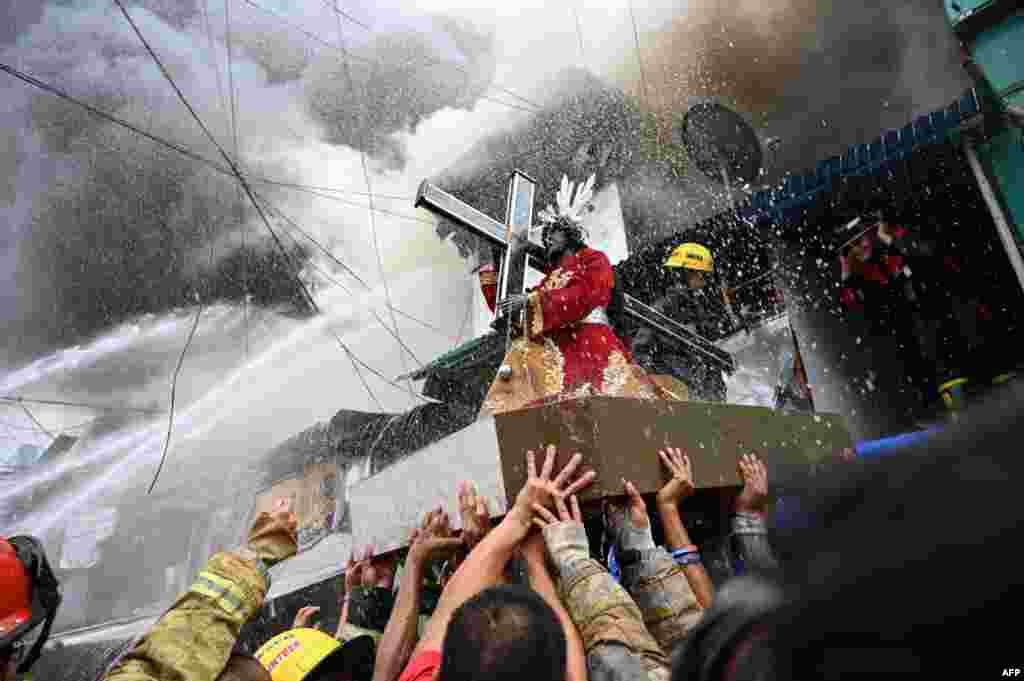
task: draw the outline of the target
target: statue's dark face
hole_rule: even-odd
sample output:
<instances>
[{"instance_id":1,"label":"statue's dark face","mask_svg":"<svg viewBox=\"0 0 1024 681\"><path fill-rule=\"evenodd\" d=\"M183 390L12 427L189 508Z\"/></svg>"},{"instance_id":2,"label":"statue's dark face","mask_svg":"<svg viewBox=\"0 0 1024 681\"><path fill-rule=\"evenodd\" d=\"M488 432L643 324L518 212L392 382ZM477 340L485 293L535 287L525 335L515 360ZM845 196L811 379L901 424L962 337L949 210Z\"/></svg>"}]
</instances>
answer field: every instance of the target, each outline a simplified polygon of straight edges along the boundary
<instances>
[{"instance_id":1,"label":"statue's dark face","mask_svg":"<svg viewBox=\"0 0 1024 681\"><path fill-rule=\"evenodd\" d=\"M564 229L552 229L545 237L544 241L548 257L553 262L555 262L567 253L570 241Z\"/></svg>"}]
</instances>

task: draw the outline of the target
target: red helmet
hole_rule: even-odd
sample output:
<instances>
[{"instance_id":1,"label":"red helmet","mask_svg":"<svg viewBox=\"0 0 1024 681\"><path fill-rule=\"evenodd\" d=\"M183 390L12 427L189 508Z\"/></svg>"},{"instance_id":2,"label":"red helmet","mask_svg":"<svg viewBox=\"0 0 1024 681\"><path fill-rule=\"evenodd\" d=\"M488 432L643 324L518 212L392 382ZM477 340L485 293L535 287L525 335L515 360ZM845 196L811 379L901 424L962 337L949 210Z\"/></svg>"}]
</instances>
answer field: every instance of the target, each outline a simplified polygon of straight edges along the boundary
<instances>
[{"instance_id":1,"label":"red helmet","mask_svg":"<svg viewBox=\"0 0 1024 681\"><path fill-rule=\"evenodd\" d=\"M31 619L32 612L31 603L31 580L13 545L5 539L0 539L0 641L6 641L9 635L21 627Z\"/></svg>"},{"instance_id":2,"label":"red helmet","mask_svg":"<svg viewBox=\"0 0 1024 681\"><path fill-rule=\"evenodd\" d=\"M18 673L26 673L38 658L48 637L61 600L58 582L50 567L41 543L33 537L20 536L7 539L0 538L0 657L9 659L29 632L42 623L42 628L31 649L19 662Z\"/></svg>"}]
</instances>

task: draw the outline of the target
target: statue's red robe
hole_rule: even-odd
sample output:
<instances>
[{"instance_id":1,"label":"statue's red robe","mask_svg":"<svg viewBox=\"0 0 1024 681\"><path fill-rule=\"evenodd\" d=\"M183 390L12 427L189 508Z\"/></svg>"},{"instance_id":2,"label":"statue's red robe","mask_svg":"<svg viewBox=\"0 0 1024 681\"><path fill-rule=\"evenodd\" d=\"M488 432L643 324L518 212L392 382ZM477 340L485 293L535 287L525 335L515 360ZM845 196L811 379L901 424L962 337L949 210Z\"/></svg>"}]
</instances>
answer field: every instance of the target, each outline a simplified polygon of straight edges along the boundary
<instances>
[{"instance_id":1,"label":"statue's red robe","mask_svg":"<svg viewBox=\"0 0 1024 681\"><path fill-rule=\"evenodd\" d=\"M586 247L574 254L564 256L555 269L547 273L539 285L529 292L526 312L525 333L514 341L502 364L512 368L512 375L505 379L499 376L492 385L481 408L481 414L498 413L564 399L593 395L607 395L648 399L686 399L685 390L673 392L670 386L661 387L633 362L629 352L610 326L598 321L610 303L614 284L614 272L606 254ZM480 271L481 285L489 306L494 310L497 282L492 266Z\"/></svg>"}]
</instances>

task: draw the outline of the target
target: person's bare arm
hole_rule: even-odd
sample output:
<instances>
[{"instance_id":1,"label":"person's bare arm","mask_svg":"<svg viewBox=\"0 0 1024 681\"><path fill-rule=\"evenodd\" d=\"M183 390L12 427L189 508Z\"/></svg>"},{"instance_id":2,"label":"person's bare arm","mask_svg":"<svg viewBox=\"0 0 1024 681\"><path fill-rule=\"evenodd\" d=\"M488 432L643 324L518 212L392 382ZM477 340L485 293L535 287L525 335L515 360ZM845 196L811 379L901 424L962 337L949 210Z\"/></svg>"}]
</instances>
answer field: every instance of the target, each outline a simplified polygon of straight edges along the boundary
<instances>
[{"instance_id":1,"label":"person's bare arm","mask_svg":"<svg viewBox=\"0 0 1024 681\"><path fill-rule=\"evenodd\" d=\"M766 466L755 454L743 455L738 463L738 469L744 486L735 503L736 514L733 518L733 534L736 539L740 553L748 570L755 572L769 571L776 568L778 564L769 544L767 536L766 514L768 503L768 479Z\"/></svg>"},{"instance_id":2,"label":"person's bare arm","mask_svg":"<svg viewBox=\"0 0 1024 681\"><path fill-rule=\"evenodd\" d=\"M546 545L542 532L535 530L522 545L522 554L527 567L527 573L531 588L540 595L555 613L563 627L567 643L567 681L586 681L587 677L586 657L581 636L559 596L555 583L550 574L546 562ZM574 505L578 517L578 501Z\"/></svg>"},{"instance_id":3,"label":"person's bare arm","mask_svg":"<svg viewBox=\"0 0 1024 681\"><path fill-rule=\"evenodd\" d=\"M452 537L447 516L440 509L427 513L422 527L414 532L396 602L377 648L373 681L393 681L399 677L412 655L415 648L423 579L430 562L439 556L454 552L462 545L461 539Z\"/></svg>"},{"instance_id":4,"label":"person's bare arm","mask_svg":"<svg viewBox=\"0 0 1024 681\"><path fill-rule=\"evenodd\" d=\"M463 481L458 488L458 503L462 527L461 536L464 548L447 564L447 571L440 584L444 585L465 559L468 554L492 528L493 524L490 515L487 499L478 493L475 484L471 481Z\"/></svg>"},{"instance_id":5,"label":"person's bare arm","mask_svg":"<svg viewBox=\"0 0 1024 681\"><path fill-rule=\"evenodd\" d=\"M354 548L345 567L343 579L343 596L339 603L341 611L335 635L335 639L339 639L349 618L349 605L353 589L361 584L364 571L372 558L372 547L367 546L364 551L363 559L356 560Z\"/></svg>"},{"instance_id":6,"label":"person's bare arm","mask_svg":"<svg viewBox=\"0 0 1024 681\"><path fill-rule=\"evenodd\" d=\"M441 648L446 630L452 614L465 602L482 591L500 583L504 569L515 549L529 532L533 517L533 503L547 504L569 479L583 459L578 453L555 478L551 479L555 456L555 447L549 445L541 473L538 477L534 452L527 452L528 481L518 495L513 507L498 526L489 532L471 553L445 586L436 608L415 651ZM566 487L566 494L575 492L593 481L595 474L591 471Z\"/></svg>"},{"instance_id":7,"label":"person's bare arm","mask_svg":"<svg viewBox=\"0 0 1024 681\"><path fill-rule=\"evenodd\" d=\"M668 448L664 451L659 451L660 458L672 474L672 478L657 493L657 504L665 534L668 550L674 551L690 547L697 549L692 543L682 520L679 508L682 501L692 495L695 489L690 460L682 451L676 448ZM713 603L714 586L701 561L695 561L683 566L689 584L701 606L707 609Z\"/></svg>"}]
</instances>

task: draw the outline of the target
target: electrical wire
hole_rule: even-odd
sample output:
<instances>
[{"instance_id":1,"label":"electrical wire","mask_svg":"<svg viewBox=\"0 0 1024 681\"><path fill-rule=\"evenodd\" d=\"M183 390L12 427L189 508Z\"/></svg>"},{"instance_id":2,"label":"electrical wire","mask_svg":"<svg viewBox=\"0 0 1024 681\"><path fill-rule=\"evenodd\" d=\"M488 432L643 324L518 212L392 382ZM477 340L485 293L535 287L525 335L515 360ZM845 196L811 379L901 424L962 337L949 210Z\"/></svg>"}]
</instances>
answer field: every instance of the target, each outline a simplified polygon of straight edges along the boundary
<instances>
[{"instance_id":1,"label":"electrical wire","mask_svg":"<svg viewBox=\"0 0 1024 681\"><path fill-rule=\"evenodd\" d=\"M330 259L363 286L365 289L370 290L370 286L348 265L336 257L334 254L288 216L279 208L270 203L263 195L256 194L265 203L267 208L290 226L301 234Z\"/></svg>"},{"instance_id":2,"label":"electrical wire","mask_svg":"<svg viewBox=\"0 0 1024 681\"><path fill-rule=\"evenodd\" d=\"M418 68L424 66L447 65L452 66L466 74L471 75L465 68L456 63L438 59L433 59L429 63L421 64L408 63L399 67L388 67L376 60L356 54L332 44L321 37L297 25L278 12L262 6L252 0L242 0L247 4L258 10L278 18L282 24L302 33L311 40L327 48L341 51L353 59L366 63L382 66L386 69L397 71L410 70L406 67ZM532 108L506 102L483 94L480 98L514 109L532 113L543 109L540 105L525 98L511 90L502 86L491 84L492 88L500 91L528 105Z\"/></svg>"},{"instance_id":3,"label":"electrical wire","mask_svg":"<svg viewBox=\"0 0 1024 681\"><path fill-rule=\"evenodd\" d=\"M4 395L0 397L0 402L31 404L71 407L101 411L124 411L141 413L156 414L161 413L163 410L125 406L120 406L100 405L89 403L62 400L40 399L30 398L14 395Z\"/></svg>"},{"instance_id":4,"label":"electrical wire","mask_svg":"<svg viewBox=\"0 0 1024 681\"><path fill-rule=\"evenodd\" d=\"M394 314L390 288L384 268L379 242L376 223L376 216L374 212L373 193L371 179L367 163L365 150L360 149L361 166L369 202L369 218L375 255L384 291L386 304L388 308L394 329L394 336L400 347L406 351L423 368L423 364L401 339L397 320ZM338 38L339 45L342 50L344 70L349 88L350 96L355 99L356 93L345 43L340 14L336 14ZM366 125L365 106L360 106L360 131L366 132ZM409 374L409 368L404 354L401 356L405 374ZM411 378L408 382L410 392L412 389ZM336 0L328 0L333 2L336 9L337 5Z\"/></svg>"},{"instance_id":5,"label":"electrical wire","mask_svg":"<svg viewBox=\"0 0 1024 681\"><path fill-rule=\"evenodd\" d=\"M156 136L72 96L56 87L37 79L6 64L0 64L1 70L25 82L78 105L94 114L107 120L127 128L140 135L192 159L235 177L246 192L276 244L287 258L288 254L255 197L250 186L234 162L205 125L145 38L121 1L114 0L140 40L193 118L216 148L227 164L227 168L187 148ZM358 363L390 384L395 384L354 355L336 335L335 338L353 361ZM296 273L295 278L310 308L316 313L319 309L305 285ZM397 217L435 224L430 221L422 220L399 214L393 214ZM75 404L68 402L67 406L86 406L81 403ZM410 389L410 393L422 399L427 400ZM259 8L256 4L246 0L250 4ZM389 212L377 208L379 212ZM152 413L156 410L143 410Z\"/></svg>"},{"instance_id":6,"label":"electrical wire","mask_svg":"<svg viewBox=\"0 0 1024 681\"><path fill-rule=\"evenodd\" d=\"M326 0L324 6L331 10L340 17L368 31L373 31L372 27L363 22L362 22L339 8L336 3L332 2L332 0Z\"/></svg>"},{"instance_id":7,"label":"electrical wire","mask_svg":"<svg viewBox=\"0 0 1024 681\"><path fill-rule=\"evenodd\" d=\"M177 381L185 357L195 335L203 308L201 303L197 309L191 329L181 352L171 381L168 417L168 423L162 452L159 464L146 494L152 493L165 462L169 447L173 426L175 406Z\"/></svg>"},{"instance_id":8,"label":"electrical wire","mask_svg":"<svg viewBox=\"0 0 1024 681\"><path fill-rule=\"evenodd\" d=\"M146 131L131 123L98 108L73 96L59 88L36 78L7 64L0 63L0 70L17 79L76 105L103 119L132 131L142 137L220 172L238 179L238 175L229 168L203 156L181 145L169 141ZM0 396L0 401L9 402L23 402L112 411L129 411L153 414L160 413L162 410L131 407L117 407L69 401L29 399L18 396ZM399 218L434 225L432 221L412 217L377 208L377 212L388 214ZM269 224L261 209L256 208L279 248L283 249L283 245ZM324 198L363 207L367 206L324 194L318 194ZM304 285L299 278L298 284L309 301L316 307ZM390 382L383 374L375 373L384 380ZM419 398L429 402L426 398L414 393ZM408 315L398 310L398 314ZM404 390L402 386L394 386ZM246 192L251 194L251 188Z\"/></svg>"},{"instance_id":9,"label":"electrical wire","mask_svg":"<svg viewBox=\"0 0 1024 681\"><path fill-rule=\"evenodd\" d=\"M209 0L203 0L203 17L204 27L206 34L213 63L218 95L218 105L223 115L227 116L229 107L225 103L226 100L222 80L222 74L212 27L209 14Z\"/></svg>"},{"instance_id":10,"label":"electrical wire","mask_svg":"<svg viewBox=\"0 0 1024 681\"><path fill-rule=\"evenodd\" d=\"M42 432L54 440L55 437L35 416L24 403L20 403L19 405L24 412L41 432Z\"/></svg>"},{"instance_id":11,"label":"electrical wire","mask_svg":"<svg viewBox=\"0 0 1024 681\"><path fill-rule=\"evenodd\" d=\"M572 9L575 20L576 31L578 39L581 63L586 64L586 57L581 24L579 14L579 9L577 0L572 0Z\"/></svg>"},{"instance_id":12,"label":"electrical wire","mask_svg":"<svg viewBox=\"0 0 1024 681\"><path fill-rule=\"evenodd\" d=\"M0 70L24 82L77 105L99 117L123 127L141 136L198 162L211 167L223 173L233 175L230 169L183 146L169 141L150 133L127 121L95 107L71 95L55 86L40 80L5 63L0 63Z\"/></svg>"},{"instance_id":13,"label":"electrical wire","mask_svg":"<svg viewBox=\"0 0 1024 681\"><path fill-rule=\"evenodd\" d=\"M225 42L227 54L230 104L230 122L234 153L236 163L241 163L239 148L237 122L237 94L234 81L232 38L230 18L230 0L224 0L225 28ZM239 225L242 258L241 262L243 329L243 356L247 361L249 356L249 317L248 270L249 260L246 241L246 226L241 215L237 214ZM236 213L238 213L243 200L241 187L236 184Z\"/></svg>"},{"instance_id":14,"label":"electrical wire","mask_svg":"<svg viewBox=\"0 0 1024 681\"><path fill-rule=\"evenodd\" d=\"M171 75L143 35L123 4L122 0L113 0L121 10L126 19L158 67L194 120L198 124L210 141L214 145L237 179L241 183L276 244L283 254L288 257L284 247L256 199L250 186L236 164L212 134L178 86ZM315 313L320 311L312 296L296 274L297 281L309 307Z\"/></svg>"},{"instance_id":15,"label":"electrical wire","mask_svg":"<svg viewBox=\"0 0 1024 681\"><path fill-rule=\"evenodd\" d=\"M426 403L434 402L434 400L429 399L411 389L400 385L369 365L358 357L341 339L335 332L328 327L325 327L326 331L334 338L341 348L348 356L368 393L381 410L383 411L383 406L369 387L369 386L356 366L357 364L387 383L403 392L407 392L412 396ZM334 282L346 290L348 289L338 282ZM304 286L300 279L299 281L300 285Z\"/></svg>"},{"instance_id":16,"label":"electrical wire","mask_svg":"<svg viewBox=\"0 0 1024 681\"><path fill-rule=\"evenodd\" d=\"M649 109L648 91L641 51L637 24L632 0L627 0L634 38L642 89L644 106Z\"/></svg>"},{"instance_id":17,"label":"electrical wire","mask_svg":"<svg viewBox=\"0 0 1024 681\"><path fill-rule=\"evenodd\" d=\"M285 258L289 255L270 223L254 193L235 163L208 129L177 85L168 71L140 31L123 4L121 0L114 0L146 49L191 115L220 153L224 160L236 175L238 182L242 184L251 201ZM171 415L164 450L159 467L149 488L149 493L151 493L164 462L169 444L173 417L174 385L178 376L176 369L172 390ZM293 273L295 280L313 311L319 313L319 308L297 271ZM331 332L353 363L357 361L363 364L341 340L337 335ZM365 388L375 402L379 403L363 376L359 374ZM181 359L185 358L183 350ZM198 313L195 323L198 324Z\"/></svg>"},{"instance_id":18,"label":"electrical wire","mask_svg":"<svg viewBox=\"0 0 1024 681\"><path fill-rule=\"evenodd\" d=\"M321 244L284 213L267 202L267 207L270 211L275 213L288 224L310 241L322 252L326 254L331 260L340 266L355 279L368 291L372 290L369 285L348 266L340 260L328 249ZM401 338L397 331L388 327L375 311L371 309L371 314L408 353L422 366L423 364ZM332 282L351 295L352 291L317 268L323 274ZM395 308L388 299L386 302L393 315ZM265 202L266 198L260 197Z\"/></svg>"},{"instance_id":19,"label":"electrical wire","mask_svg":"<svg viewBox=\"0 0 1024 681\"><path fill-rule=\"evenodd\" d=\"M369 292L373 289L347 265L341 261L329 250L291 219L263 197L259 197L265 204L265 208L275 214L314 245L331 260L340 266L354 278ZM390 307L397 314L450 339L456 338L441 329L406 312L395 306ZM321 268L314 262L310 260L310 265L329 281L350 295L355 295L353 291L342 283L334 279L332 275ZM384 328L390 332L391 330L379 317L374 310L370 312ZM296 245L298 242L290 233L286 232Z\"/></svg>"},{"instance_id":20,"label":"electrical wire","mask_svg":"<svg viewBox=\"0 0 1024 681\"><path fill-rule=\"evenodd\" d=\"M58 87L40 80L7 64L0 63L0 70L17 79L76 105L98 117L124 128L142 137L232 178L238 179L232 169L179 144L160 137L71 95ZM293 183L288 183L255 176L248 179L253 182L293 189L331 200L363 208L369 208L365 205L323 193L330 192L358 195L366 195L366 193L327 187L318 187ZM403 214L374 206L374 211L401 219L435 226L435 221ZM544 149L535 149L526 154L499 159L504 162L539 153ZM413 197L389 195L374 195L378 198L386 198L398 200L413 200Z\"/></svg>"},{"instance_id":21,"label":"electrical wire","mask_svg":"<svg viewBox=\"0 0 1024 681\"><path fill-rule=\"evenodd\" d=\"M332 274L321 267L313 261L309 261L310 266L330 283L340 288L347 294L351 296L356 294L343 283L334 278ZM397 308L392 308L394 312L413 321L430 330L449 339L454 339L452 336L440 329ZM380 317L375 310L370 309L370 313L383 328L393 336L393 332ZM292 239L293 243L298 244L298 242L291 233L286 231L285 233Z\"/></svg>"},{"instance_id":22,"label":"electrical wire","mask_svg":"<svg viewBox=\"0 0 1024 681\"><path fill-rule=\"evenodd\" d=\"M250 180L255 183L281 187L312 190L324 192L332 192L353 195L367 196L370 193L361 191L338 189L340 188L318 186L272 180L253 175L250 175ZM374 192L373 196L378 199L382 198L406 201L415 201L415 196L406 196L382 194Z\"/></svg>"},{"instance_id":23,"label":"electrical wire","mask_svg":"<svg viewBox=\"0 0 1024 681\"><path fill-rule=\"evenodd\" d=\"M328 200L365 209L371 208L367 204L329 195L313 189L305 189L298 187L291 187L292 189ZM436 226L436 222L432 220L417 217L377 207L373 207L373 212L391 216L403 220Z\"/></svg>"}]
</instances>

